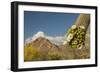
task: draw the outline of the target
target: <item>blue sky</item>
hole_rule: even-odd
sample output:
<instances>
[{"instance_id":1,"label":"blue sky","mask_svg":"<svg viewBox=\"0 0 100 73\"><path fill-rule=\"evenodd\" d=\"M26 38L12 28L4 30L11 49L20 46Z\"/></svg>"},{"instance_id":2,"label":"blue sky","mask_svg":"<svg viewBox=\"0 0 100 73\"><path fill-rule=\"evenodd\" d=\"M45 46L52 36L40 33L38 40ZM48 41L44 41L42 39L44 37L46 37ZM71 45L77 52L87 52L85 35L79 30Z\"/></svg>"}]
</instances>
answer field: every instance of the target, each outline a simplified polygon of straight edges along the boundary
<instances>
[{"instance_id":1,"label":"blue sky","mask_svg":"<svg viewBox=\"0 0 100 73\"><path fill-rule=\"evenodd\" d=\"M80 13L59 13L51 12L53 13L49 12L40 12L28 11L24 11L24 38L25 40L30 37L31 37L39 31L41 31L45 33L46 35L51 36L64 36L69 27L71 27L75 22L79 14Z\"/></svg>"}]
</instances>

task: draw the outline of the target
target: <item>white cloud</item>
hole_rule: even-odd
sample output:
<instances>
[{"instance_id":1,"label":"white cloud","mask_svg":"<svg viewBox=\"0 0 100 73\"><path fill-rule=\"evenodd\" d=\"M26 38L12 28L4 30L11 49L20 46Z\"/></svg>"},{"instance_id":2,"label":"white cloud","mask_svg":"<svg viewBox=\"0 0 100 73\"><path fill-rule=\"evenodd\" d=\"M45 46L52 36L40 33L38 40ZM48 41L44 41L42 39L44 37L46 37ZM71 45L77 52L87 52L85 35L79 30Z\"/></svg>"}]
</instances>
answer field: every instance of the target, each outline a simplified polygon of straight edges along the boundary
<instances>
[{"instance_id":1,"label":"white cloud","mask_svg":"<svg viewBox=\"0 0 100 73\"><path fill-rule=\"evenodd\" d=\"M44 32L40 31L38 32L34 35L33 35L32 39L33 41L38 38L41 37L45 37Z\"/></svg>"},{"instance_id":2,"label":"white cloud","mask_svg":"<svg viewBox=\"0 0 100 73\"><path fill-rule=\"evenodd\" d=\"M34 35L32 35L34 36L25 40L25 43L29 43L40 37L43 37L47 39L54 44L58 45L62 44L64 40L64 36L48 36L43 33L45 32L40 31L38 32Z\"/></svg>"},{"instance_id":3,"label":"white cloud","mask_svg":"<svg viewBox=\"0 0 100 73\"><path fill-rule=\"evenodd\" d=\"M30 37L31 38L27 38L24 42L24 44L28 44L28 43L32 42L32 38Z\"/></svg>"},{"instance_id":4,"label":"white cloud","mask_svg":"<svg viewBox=\"0 0 100 73\"><path fill-rule=\"evenodd\" d=\"M57 45L59 45L63 43L64 39L64 37L62 36L54 36L56 37L51 36L47 36L45 37L53 43Z\"/></svg>"}]
</instances>

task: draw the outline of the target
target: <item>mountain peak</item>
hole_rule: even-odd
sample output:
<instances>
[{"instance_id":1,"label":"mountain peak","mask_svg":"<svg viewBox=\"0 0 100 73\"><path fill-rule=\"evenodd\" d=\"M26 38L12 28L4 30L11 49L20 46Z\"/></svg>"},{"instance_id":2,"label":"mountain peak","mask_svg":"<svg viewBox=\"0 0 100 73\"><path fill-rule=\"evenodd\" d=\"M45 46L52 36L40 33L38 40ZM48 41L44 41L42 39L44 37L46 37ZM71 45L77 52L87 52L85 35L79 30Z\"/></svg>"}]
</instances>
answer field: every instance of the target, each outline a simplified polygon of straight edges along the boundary
<instances>
[{"instance_id":1,"label":"mountain peak","mask_svg":"<svg viewBox=\"0 0 100 73\"><path fill-rule=\"evenodd\" d=\"M37 48L42 51L44 50L49 50L52 49L54 51L54 50L58 50L59 49L58 46L57 46L49 41L48 39L46 39L45 37L39 37L30 43L29 44L30 45L36 48ZM27 44L28 45L28 44Z\"/></svg>"},{"instance_id":2,"label":"mountain peak","mask_svg":"<svg viewBox=\"0 0 100 73\"><path fill-rule=\"evenodd\" d=\"M40 37L45 37L45 36L44 32L40 31L36 33L32 38L32 40L35 40Z\"/></svg>"}]
</instances>

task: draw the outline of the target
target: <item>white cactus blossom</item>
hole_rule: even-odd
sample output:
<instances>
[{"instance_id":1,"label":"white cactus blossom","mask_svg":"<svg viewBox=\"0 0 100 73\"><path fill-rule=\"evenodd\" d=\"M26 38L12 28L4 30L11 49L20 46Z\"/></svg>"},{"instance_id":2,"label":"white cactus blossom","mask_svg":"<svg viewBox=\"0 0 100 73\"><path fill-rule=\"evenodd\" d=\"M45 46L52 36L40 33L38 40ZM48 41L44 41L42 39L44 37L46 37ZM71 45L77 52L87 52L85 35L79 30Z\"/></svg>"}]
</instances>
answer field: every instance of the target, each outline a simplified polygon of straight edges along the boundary
<instances>
[{"instance_id":1,"label":"white cactus blossom","mask_svg":"<svg viewBox=\"0 0 100 73\"><path fill-rule=\"evenodd\" d=\"M85 29L85 27L84 26L80 26L80 28Z\"/></svg>"},{"instance_id":2,"label":"white cactus blossom","mask_svg":"<svg viewBox=\"0 0 100 73\"><path fill-rule=\"evenodd\" d=\"M71 34L68 35L66 40L67 40L69 43L72 38L73 38L73 34L69 33Z\"/></svg>"},{"instance_id":3,"label":"white cactus blossom","mask_svg":"<svg viewBox=\"0 0 100 73\"><path fill-rule=\"evenodd\" d=\"M83 45L80 45L82 46L78 47L78 49L82 49Z\"/></svg>"},{"instance_id":4,"label":"white cactus blossom","mask_svg":"<svg viewBox=\"0 0 100 73\"><path fill-rule=\"evenodd\" d=\"M64 40L63 45L67 44L67 41L65 41Z\"/></svg>"},{"instance_id":5,"label":"white cactus blossom","mask_svg":"<svg viewBox=\"0 0 100 73\"><path fill-rule=\"evenodd\" d=\"M74 25L70 28L75 29L78 27L75 25Z\"/></svg>"},{"instance_id":6,"label":"white cactus blossom","mask_svg":"<svg viewBox=\"0 0 100 73\"><path fill-rule=\"evenodd\" d=\"M78 49L82 49L82 46L78 48Z\"/></svg>"},{"instance_id":7,"label":"white cactus blossom","mask_svg":"<svg viewBox=\"0 0 100 73\"><path fill-rule=\"evenodd\" d=\"M69 41L73 38L73 34L69 33L71 34L68 34L67 38L66 36L64 43L63 41L63 45L67 44L69 42L71 42Z\"/></svg>"}]
</instances>

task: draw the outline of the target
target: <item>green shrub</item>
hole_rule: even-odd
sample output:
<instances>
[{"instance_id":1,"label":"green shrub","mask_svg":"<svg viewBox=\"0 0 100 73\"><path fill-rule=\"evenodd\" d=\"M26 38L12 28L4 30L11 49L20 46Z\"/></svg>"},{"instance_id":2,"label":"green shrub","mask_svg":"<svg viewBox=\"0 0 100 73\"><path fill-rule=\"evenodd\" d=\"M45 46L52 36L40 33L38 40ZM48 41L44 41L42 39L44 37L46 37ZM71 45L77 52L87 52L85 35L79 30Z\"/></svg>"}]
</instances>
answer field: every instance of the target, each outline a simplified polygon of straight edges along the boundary
<instances>
[{"instance_id":1,"label":"green shrub","mask_svg":"<svg viewBox=\"0 0 100 73\"><path fill-rule=\"evenodd\" d=\"M33 48L32 46L27 46L29 47L25 47L24 50L24 61L30 61L37 60L39 56L39 53L37 48Z\"/></svg>"},{"instance_id":2,"label":"green shrub","mask_svg":"<svg viewBox=\"0 0 100 73\"><path fill-rule=\"evenodd\" d=\"M59 60L63 59L63 57L60 52L49 52L47 56L48 60Z\"/></svg>"}]
</instances>

